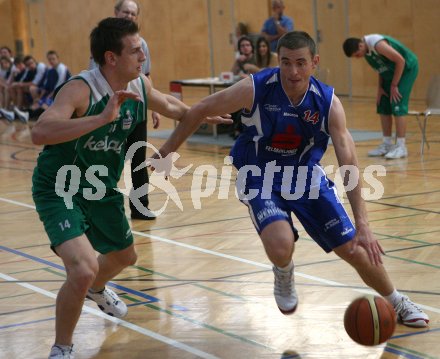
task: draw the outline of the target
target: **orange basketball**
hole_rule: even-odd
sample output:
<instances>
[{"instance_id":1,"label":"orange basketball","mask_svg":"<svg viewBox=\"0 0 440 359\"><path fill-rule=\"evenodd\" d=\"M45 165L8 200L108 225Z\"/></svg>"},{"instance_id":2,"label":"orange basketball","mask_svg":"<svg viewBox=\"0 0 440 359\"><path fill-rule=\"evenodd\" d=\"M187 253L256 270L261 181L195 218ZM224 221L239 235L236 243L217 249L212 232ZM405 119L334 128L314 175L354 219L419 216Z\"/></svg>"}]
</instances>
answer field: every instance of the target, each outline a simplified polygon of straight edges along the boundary
<instances>
[{"instance_id":1,"label":"orange basketball","mask_svg":"<svg viewBox=\"0 0 440 359\"><path fill-rule=\"evenodd\" d=\"M367 295L356 299L350 304L346 310L344 317L344 326L347 333L355 342L367 346L372 346L380 344L388 340L392 335L395 329L397 317L393 307L386 299L378 296Z\"/></svg>"}]
</instances>

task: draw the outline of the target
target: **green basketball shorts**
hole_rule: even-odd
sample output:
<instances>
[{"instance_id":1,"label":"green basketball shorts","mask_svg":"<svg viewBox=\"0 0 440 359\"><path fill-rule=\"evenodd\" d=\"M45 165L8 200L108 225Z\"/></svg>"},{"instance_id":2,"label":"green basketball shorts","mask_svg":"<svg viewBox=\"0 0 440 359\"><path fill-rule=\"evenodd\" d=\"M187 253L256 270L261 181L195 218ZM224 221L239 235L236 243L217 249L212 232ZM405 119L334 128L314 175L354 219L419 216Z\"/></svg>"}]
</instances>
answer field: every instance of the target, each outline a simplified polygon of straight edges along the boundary
<instances>
[{"instance_id":1,"label":"green basketball shorts","mask_svg":"<svg viewBox=\"0 0 440 359\"><path fill-rule=\"evenodd\" d=\"M48 182L36 173L34 172L32 192L37 211L50 240L52 249L69 240L85 234L96 251L103 254L124 249L130 246L133 242L133 238L129 224L125 214L124 205L124 199L122 194L112 189L108 189L106 194L101 200L87 200L79 192L72 197L72 209L68 209L63 198L57 195L55 191L55 185Z\"/></svg>"},{"instance_id":2,"label":"green basketball shorts","mask_svg":"<svg viewBox=\"0 0 440 359\"><path fill-rule=\"evenodd\" d=\"M379 104L377 107L377 113L380 114L387 115L402 116L407 115L408 111L408 107L410 94L414 83L417 77L418 73L418 65L409 70L405 70L399 82L398 88L400 93L403 96L399 102L390 102L391 79L383 79L382 87L388 96L382 96Z\"/></svg>"}]
</instances>

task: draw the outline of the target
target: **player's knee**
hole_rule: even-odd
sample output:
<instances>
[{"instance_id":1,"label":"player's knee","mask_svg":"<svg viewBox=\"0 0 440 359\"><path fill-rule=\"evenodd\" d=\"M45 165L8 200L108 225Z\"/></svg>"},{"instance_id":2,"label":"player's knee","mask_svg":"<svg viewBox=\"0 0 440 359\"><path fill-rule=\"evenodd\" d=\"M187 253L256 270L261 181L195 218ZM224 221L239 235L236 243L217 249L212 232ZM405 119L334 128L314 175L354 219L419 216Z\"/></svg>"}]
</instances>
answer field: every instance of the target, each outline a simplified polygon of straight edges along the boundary
<instances>
[{"instance_id":1,"label":"player's knee","mask_svg":"<svg viewBox=\"0 0 440 359\"><path fill-rule=\"evenodd\" d=\"M133 250L130 256L128 256L127 261L127 266L134 265L136 264L137 260L137 253Z\"/></svg>"},{"instance_id":2,"label":"player's knee","mask_svg":"<svg viewBox=\"0 0 440 359\"><path fill-rule=\"evenodd\" d=\"M75 265L70 268L68 268L67 272L68 278L78 292L86 294L88 289L91 287L95 279L99 269L99 266L97 261L93 262L88 262L79 263Z\"/></svg>"},{"instance_id":3,"label":"player's knee","mask_svg":"<svg viewBox=\"0 0 440 359\"><path fill-rule=\"evenodd\" d=\"M118 255L116 259L120 267L124 268L128 266L133 265L136 263L137 259L137 254L133 247L131 250L127 251L125 251L119 255Z\"/></svg>"},{"instance_id":4,"label":"player's knee","mask_svg":"<svg viewBox=\"0 0 440 359\"><path fill-rule=\"evenodd\" d=\"M334 251L339 257L351 265L356 268L365 265L366 260L368 263L368 256L364 248L359 245L352 252L352 245L351 241L341 246L337 247Z\"/></svg>"},{"instance_id":5,"label":"player's knee","mask_svg":"<svg viewBox=\"0 0 440 359\"><path fill-rule=\"evenodd\" d=\"M272 238L264 241L265 248L268 255L272 262L278 265L280 263L287 263L290 261L294 248L294 238L288 235L278 234Z\"/></svg>"}]
</instances>

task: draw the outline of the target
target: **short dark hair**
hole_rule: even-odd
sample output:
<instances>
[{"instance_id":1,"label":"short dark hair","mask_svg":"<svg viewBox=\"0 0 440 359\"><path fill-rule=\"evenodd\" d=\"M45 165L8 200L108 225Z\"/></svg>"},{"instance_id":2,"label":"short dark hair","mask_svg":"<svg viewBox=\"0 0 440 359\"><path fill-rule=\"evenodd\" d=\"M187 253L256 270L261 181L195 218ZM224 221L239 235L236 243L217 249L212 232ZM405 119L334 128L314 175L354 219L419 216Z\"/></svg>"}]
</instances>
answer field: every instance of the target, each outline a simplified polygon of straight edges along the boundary
<instances>
[{"instance_id":1,"label":"short dark hair","mask_svg":"<svg viewBox=\"0 0 440 359\"><path fill-rule=\"evenodd\" d=\"M241 36L244 36L249 34L248 27L245 23L241 22L238 22L236 26L236 27L240 32Z\"/></svg>"},{"instance_id":2,"label":"short dark hair","mask_svg":"<svg viewBox=\"0 0 440 359\"><path fill-rule=\"evenodd\" d=\"M241 55L240 48L241 44L243 41L247 41L250 42L252 48L252 52L255 53L255 46L253 42L250 37L246 36L241 36L238 41L237 46L237 48Z\"/></svg>"},{"instance_id":3,"label":"short dark hair","mask_svg":"<svg viewBox=\"0 0 440 359\"><path fill-rule=\"evenodd\" d=\"M36 62L35 58L31 55L28 55L24 57L23 62L25 64L30 60L34 60L32 61Z\"/></svg>"},{"instance_id":4,"label":"short dark hair","mask_svg":"<svg viewBox=\"0 0 440 359\"><path fill-rule=\"evenodd\" d=\"M14 65L20 64L24 64L24 59L23 55L19 55L15 57L14 60Z\"/></svg>"},{"instance_id":5,"label":"short dark hair","mask_svg":"<svg viewBox=\"0 0 440 359\"><path fill-rule=\"evenodd\" d=\"M2 46L1 48L0 46L0 50L3 50L4 49L8 51L11 56L12 54L12 50L7 46Z\"/></svg>"},{"instance_id":6,"label":"short dark hair","mask_svg":"<svg viewBox=\"0 0 440 359\"><path fill-rule=\"evenodd\" d=\"M362 41L361 39L357 38L348 38L344 41L343 46L343 50L345 54L347 57L351 57L353 54L359 50L359 45Z\"/></svg>"},{"instance_id":7,"label":"short dark hair","mask_svg":"<svg viewBox=\"0 0 440 359\"><path fill-rule=\"evenodd\" d=\"M303 31L292 31L283 35L279 40L277 46L277 53L279 54L281 47L284 47L291 50L294 50L307 47L310 51L312 56L316 56L316 45L314 41L309 34Z\"/></svg>"},{"instance_id":8,"label":"short dark hair","mask_svg":"<svg viewBox=\"0 0 440 359\"><path fill-rule=\"evenodd\" d=\"M6 56L1 56L0 58L0 62L3 61L7 61L11 66L13 63L10 57Z\"/></svg>"},{"instance_id":9,"label":"short dark hair","mask_svg":"<svg viewBox=\"0 0 440 359\"><path fill-rule=\"evenodd\" d=\"M59 57L56 51L52 50L50 50L46 53L46 57L50 55L56 55L54 56Z\"/></svg>"},{"instance_id":10,"label":"short dark hair","mask_svg":"<svg viewBox=\"0 0 440 359\"><path fill-rule=\"evenodd\" d=\"M133 35L139 32L139 28L135 22L122 18L109 17L99 22L97 26L92 31L90 35L90 47L92 56L95 62L101 66L105 64L105 52L108 51L114 52L115 54L120 55L123 48L122 38L128 35Z\"/></svg>"}]
</instances>

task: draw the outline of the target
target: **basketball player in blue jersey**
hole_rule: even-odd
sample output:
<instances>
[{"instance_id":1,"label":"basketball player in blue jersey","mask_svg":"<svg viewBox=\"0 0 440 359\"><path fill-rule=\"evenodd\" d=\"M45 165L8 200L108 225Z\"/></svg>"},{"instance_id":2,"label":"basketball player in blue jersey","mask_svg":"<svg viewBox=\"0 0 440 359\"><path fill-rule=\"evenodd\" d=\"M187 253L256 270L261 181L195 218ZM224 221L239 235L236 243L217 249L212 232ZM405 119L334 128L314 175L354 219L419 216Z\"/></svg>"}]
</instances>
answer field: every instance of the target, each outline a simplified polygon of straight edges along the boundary
<instances>
[{"instance_id":1,"label":"basketball player in blue jersey","mask_svg":"<svg viewBox=\"0 0 440 359\"><path fill-rule=\"evenodd\" d=\"M161 154L166 155L175 150L200 124L199 118L207 116L234 112L243 108L242 121L244 130L237 140L231 152L234 164L239 171L237 186L241 201L248 206L251 218L265 248L268 257L273 264L275 301L283 314L293 313L299 304L294 284L294 265L292 259L298 234L292 222L291 213L295 215L312 239L326 252L332 251L356 269L363 281L392 303L401 321L406 325L416 327L427 327L429 320L428 316L406 296L398 292L393 285L383 265L381 256L384 252L369 227L365 204L361 196L361 184L357 180L353 190L346 190L354 218L353 224L339 200L333 183L327 178L320 161L331 138L340 167L350 165L352 178L357 178L358 166L354 142L347 129L344 109L333 88L315 79L312 75L320 60L313 40L306 32L294 31L284 35L278 43L279 68L269 68L251 76L226 89L201 100L185 116L185 124L192 122L193 126L177 126L175 131L161 149Z\"/></svg>"}]
</instances>

